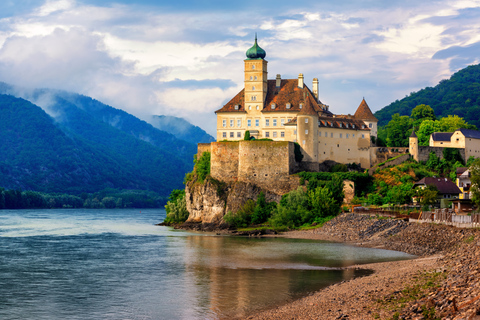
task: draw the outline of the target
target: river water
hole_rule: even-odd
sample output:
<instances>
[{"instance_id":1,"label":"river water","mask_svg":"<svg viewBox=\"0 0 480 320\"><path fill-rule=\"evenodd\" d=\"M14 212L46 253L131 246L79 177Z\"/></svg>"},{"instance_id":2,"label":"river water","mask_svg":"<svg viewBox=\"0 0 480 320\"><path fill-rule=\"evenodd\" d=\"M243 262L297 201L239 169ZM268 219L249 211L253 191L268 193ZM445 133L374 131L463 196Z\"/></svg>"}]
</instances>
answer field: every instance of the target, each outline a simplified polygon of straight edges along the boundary
<instances>
[{"instance_id":1,"label":"river water","mask_svg":"<svg viewBox=\"0 0 480 320\"><path fill-rule=\"evenodd\" d=\"M341 244L307 240L246 238L180 231L154 225L165 218L165 211L160 209L89 210L85 209L52 210L0 210L0 319L213 319L244 315L298 298L333 283L363 275L369 272L339 269L354 264L407 259L413 256L393 251L353 247Z\"/></svg>"}]
</instances>

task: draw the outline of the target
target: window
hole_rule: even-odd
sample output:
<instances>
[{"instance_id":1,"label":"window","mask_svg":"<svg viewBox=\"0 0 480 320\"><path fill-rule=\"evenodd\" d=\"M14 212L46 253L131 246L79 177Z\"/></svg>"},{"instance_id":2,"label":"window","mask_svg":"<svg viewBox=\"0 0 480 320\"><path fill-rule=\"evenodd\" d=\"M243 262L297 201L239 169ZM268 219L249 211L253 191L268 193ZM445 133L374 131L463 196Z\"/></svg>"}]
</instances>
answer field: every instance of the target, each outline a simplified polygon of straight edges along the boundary
<instances>
[{"instance_id":1,"label":"window","mask_svg":"<svg viewBox=\"0 0 480 320\"><path fill-rule=\"evenodd\" d=\"M290 109L291 108L291 104L289 103L287 103L286 106L287 109Z\"/></svg>"},{"instance_id":2,"label":"window","mask_svg":"<svg viewBox=\"0 0 480 320\"><path fill-rule=\"evenodd\" d=\"M365 136L366 135L362 134L362 138L365 138Z\"/></svg>"},{"instance_id":3,"label":"window","mask_svg":"<svg viewBox=\"0 0 480 320\"><path fill-rule=\"evenodd\" d=\"M234 132L230 132L230 138L234 138Z\"/></svg>"},{"instance_id":4,"label":"window","mask_svg":"<svg viewBox=\"0 0 480 320\"><path fill-rule=\"evenodd\" d=\"M346 134L346 138L348 139L349 138L349 134Z\"/></svg>"},{"instance_id":5,"label":"window","mask_svg":"<svg viewBox=\"0 0 480 320\"><path fill-rule=\"evenodd\" d=\"M273 137L276 138L277 136L277 132L275 132L277 131L273 132Z\"/></svg>"},{"instance_id":6,"label":"window","mask_svg":"<svg viewBox=\"0 0 480 320\"><path fill-rule=\"evenodd\" d=\"M252 65L252 69L255 69L255 65Z\"/></svg>"},{"instance_id":7,"label":"window","mask_svg":"<svg viewBox=\"0 0 480 320\"><path fill-rule=\"evenodd\" d=\"M270 132L265 132L265 137L269 138L268 137L270 136L269 133Z\"/></svg>"},{"instance_id":8,"label":"window","mask_svg":"<svg viewBox=\"0 0 480 320\"><path fill-rule=\"evenodd\" d=\"M256 101L256 96L252 96L251 99L251 101Z\"/></svg>"},{"instance_id":9,"label":"window","mask_svg":"<svg viewBox=\"0 0 480 320\"><path fill-rule=\"evenodd\" d=\"M253 80L253 78L254 77L250 76L250 80Z\"/></svg>"},{"instance_id":10,"label":"window","mask_svg":"<svg viewBox=\"0 0 480 320\"><path fill-rule=\"evenodd\" d=\"M342 138L343 134L341 133L340 132L339 137Z\"/></svg>"},{"instance_id":11,"label":"window","mask_svg":"<svg viewBox=\"0 0 480 320\"><path fill-rule=\"evenodd\" d=\"M241 119L237 119L237 127L241 127L241 122L243 121Z\"/></svg>"},{"instance_id":12,"label":"window","mask_svg":"<svg viewBox=\"0 0 480 320\"><path fill-rule=\"evenodd\" d=\"M239 110L239 105L235 105L234 108L235 110Z\"/></svg>"},{"instance_id":13,"label":"window","mask_svg":"<svg viewBox=\"0 0 480 320\"><path fill-rule=\"evenodd\" d=\"M275 126L276 128L277 124L277 119L273 119L273 126Z\"/></svg>"},{"instance_id":14,"label":"window","mask_svg":"<svg viewBox=\"0 0 480 320\"><path fill-rule=\"evenodd\" d=\"M285 119L281 119L280 122L282 127L285 123Z\"/></svg>"},{"instance_id":15,"label":"window","mask_svg":"<svg viewBox=\"0 0 480 320\"><path fill-rule=\"evenodd\" d=\"M271 109L275 109L276 108L276 104L274 103L271 104Z\"/></svg>"},{"instance_id":16,"label":"window","mask_svg":"<svg viewBox=\"0 0 480 320\"><path fill-rule=\"evenodd\" d=\"M259 119L255 119L255 126L258 127L259 125Z\"/></svg>"},{"instance_id":17,"label":"window","mask_svg":"<svg viewBox=\"0 0 480 320\"><path fill-rule=\"evenodd\" d=\"M282 131L280 134L280 135L283 139L285 136L285 132Z\"/></svg>"},{"instance_id":18,"label":"window","mask_svg":"<svg viewBox=\"0 0 480 320\"><path fill-rule=\"evenodd\" d=\"M305 123L308 123L308 118L305 118Z\"/></svg>"},{"instance_id":19,"label":"window","mask_svg":"<svg viewBox=\"0 0 480 320\"><path fill-rule=\"evenodd\" d=\"M352 138L355 138L355 134L352 134Z\"/></svg>"},{"instance_id":20,"label":"window","mask_svg":"<svg viewBox=\"0 0 480 320\"><path fill-rule=\"evenodd\" d=\"M352 128L355 129L355 125L353 123Z\"/></svg>"},{"instance_id":21,"label":"window","mask_svg":"<svg viewBox=\"0 0 480 320\"><path fill-rule=\"evenodd\" d=\"M372 128L372 123L369 123L369 128Z\"/></svg>"},{"instance_id":22,"label":"window","mask_svg":"<svg viewBox=\"0 0 480 320\"><path fill-rule=\"evenodd\" d=\"M300 103L299 108L302 109L303 107L303 103Z\"/></svg>"},{"instance_id":23,"label":"window","mask_svg":"<svg viewBox=\"0 0 480 320\"><path fill-rule=\"evenodd\" d=\"M305 134L308 134L308 129L306 129L305 132Z\"/></svg>"},{"instance_id":24,"label":"window","mask_svg":"<svg viewBox=\"0 0 480 320\"><path fill-rule=\"evenodd\" d=\"M227 126L227 120L225 119L223 120L222 121L222 126L225 127Z\"/></svg>"},{"instance_id":25,"label":"window","mask_svg":"<svg viewBox=\"0 0 480 320\"><path fill-rule=\"evenodd\" d=\"M226 132L223 132L222 135L223 138L226 138L227 136Z\"/></svg>"},{"instance_id":26,"label":"window","mask_svg":"<svg viewBox=\"0 0 480 320\"><path fill-rule=\"evenodd\" d=\"M302 144L305 145L305 140L304 141L303 139Z\"/></svg>"},{"instance_id":27,"label":"window","mask_svg":"<svg viewBox=\"0 0 480 320\"><path fill-rule=\"evenodd\" d=\"M256 90L255 89L255 86L252 86L252 91Z\"/></svg>"},{"instance_id":28,"label":"window","mask_svg":"<svg viewBox=\"0 0 480 320\"><path fill-rule=\"evenodd\" d=\"M254 80L257 80L257 76L254 76Z\"/></svg>"},{"instance_id":29,"label":"window","mask_svg":"<svg viewBox=\"0 0 480 320\"><path fill-rule=\"evenodd\" d=\"M328 132L325 132L325 137L328 137Z\"/></svg>"},{"instance_id":30,"label":"window","mask_svg":"<svg viewBox=\"0 0 480 320\"><path fill-rule=\"evenodd\" d=\"M237 132L237 138L241 138L241 132Z\"/></svg>"},{"instance_id":31,"label":"window","mask_svg":"<svg viewBox=\"0 0 480 320\"><path fill-rule=\"evenodd\" d=\"M257 104L256 109L257 110L259 110L259 106Z\"/></svg>"},{"instance_id":32,"label":"window","mask_svg":"<svg viewBox=\"0 0 480 320\"><path fill-rule=\"evenodd\" d=\"M247 122L247 126L250 127L251 127L251 119L248 119Z\"/></svg>"},{"instance_id":33,"label":"window","mask_svg":"<svg viewBox=\"0 0 480 320\"><path fill-rule=\"evenodd\" d=\"M234 127L234 121L232 118L230 121L230 127Z\"/></svg>"},{"instance_id":34,"label":"window","mask_svg":"<svg viewBox=\"0 0 480 320\"><path fill-rule=\"evenodd\" d=\"M269 119L266 119L265 122L265 126L269 126Z\"/></svg>"},{"instance_id":35,"label":"window","mask_svg":"<svg viewBox=\"0 0 480 320\"><path fill-rule=\"evenodd\" d=\"M342 123L339 123L339 124L340 129L343 125Z\"/></svg>"}]
</instances>

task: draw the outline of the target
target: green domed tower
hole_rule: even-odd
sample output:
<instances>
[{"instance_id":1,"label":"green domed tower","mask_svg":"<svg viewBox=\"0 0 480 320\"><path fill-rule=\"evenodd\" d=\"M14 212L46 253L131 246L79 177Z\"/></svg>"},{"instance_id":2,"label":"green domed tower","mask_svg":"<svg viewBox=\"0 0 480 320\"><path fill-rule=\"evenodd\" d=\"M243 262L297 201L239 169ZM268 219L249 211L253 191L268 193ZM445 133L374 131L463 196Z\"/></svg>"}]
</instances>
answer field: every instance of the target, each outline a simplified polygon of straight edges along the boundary
<instances>
[{"instance_id":1,"label":"green domed tower","mask_svg":"<svg viewBox=\"0 0 480 320\"><path fill-rule=\"evenodd\" d=\"M266 52L258 45L257 40L257 36L255 33L255 40L254 44L251 48L247 50L246 55L248 60L259 59L264 59L266 56Z\"/></svg>"},{"instance_id":2,"label":"green domed tower","mask_svg":"<svg viewBox=\"0 0 480 320\"><path fill-rule=\"evenodd\" d=\"M253 46L247 50L246 54L247 58L244 60L245 66L244 73L245 77L244 102L245 110L249 115L254 117L259 116L264 108L264 104L267 94L267 61L265 60L266 52L257 44L257 37L255 33L255 41ZM254 126L252 126L251 130L259 130Z\"/></svg>"}]
</instances>

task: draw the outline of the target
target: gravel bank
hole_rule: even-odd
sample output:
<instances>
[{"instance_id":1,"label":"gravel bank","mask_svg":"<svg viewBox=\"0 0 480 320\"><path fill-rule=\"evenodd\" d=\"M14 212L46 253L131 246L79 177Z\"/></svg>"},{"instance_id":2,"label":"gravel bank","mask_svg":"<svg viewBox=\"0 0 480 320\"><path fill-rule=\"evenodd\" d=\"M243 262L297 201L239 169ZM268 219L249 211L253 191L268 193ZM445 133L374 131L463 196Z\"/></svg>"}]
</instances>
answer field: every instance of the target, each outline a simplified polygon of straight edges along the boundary
<instances>
[{"instance_id":1,"label":"gravel bank","mask_svg":"<svg viewBox=\"0 0 480 320\"><path fill-rule=\"evenodd\" d=\"M355 245L382 248L401 251L420 256L414 260L354 266L351 268L365 268L375 270L374 274L331 286L304 298L270 310L250 316L248 319L480 319L480 231L475 229L460 229L441 225L409 223L403 220L383 219L355 214L344 214L325 224L322 228L306 231L297 231L285 233L283 237L316 239L350 243Z\"/></svg>"}]
</instances>

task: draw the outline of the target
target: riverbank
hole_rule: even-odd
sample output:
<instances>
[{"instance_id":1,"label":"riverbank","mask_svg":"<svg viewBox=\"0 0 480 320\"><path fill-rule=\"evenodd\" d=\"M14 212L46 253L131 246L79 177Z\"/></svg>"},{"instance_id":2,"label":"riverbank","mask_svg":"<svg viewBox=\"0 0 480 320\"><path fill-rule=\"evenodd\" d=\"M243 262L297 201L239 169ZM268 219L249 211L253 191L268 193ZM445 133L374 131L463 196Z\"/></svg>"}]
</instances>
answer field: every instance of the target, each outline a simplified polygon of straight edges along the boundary
<instances>
[{"instance_id":1,"label":"riverbank","mask_svg":"<svg viewBox=\"0 0 480 320\"><path fill-rule=\"evenodd\" d=\"M380 248L401 251L419 256L413 260L356 266L350 268L364 268L374 270L372 275L352 280L331 286L302 299L248 317L248 319L474 319L480 319L480 256L480 231L475 229L460 229L443 225L410 223L404 220L388 219L355 214L343 214L327 223L321 228L305 231L294 231L275 236L334 241L360 246Z\"/></svg>"}]
</instances>

